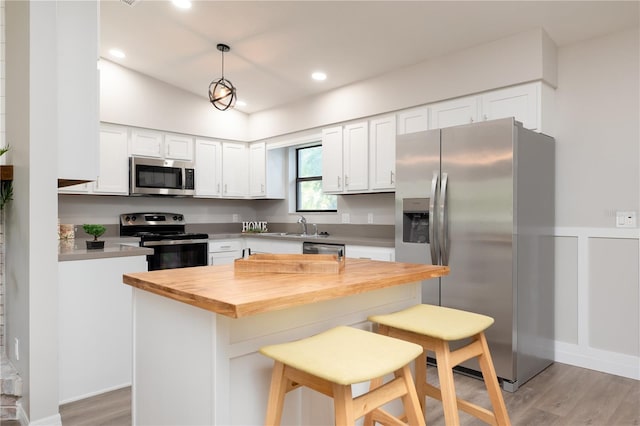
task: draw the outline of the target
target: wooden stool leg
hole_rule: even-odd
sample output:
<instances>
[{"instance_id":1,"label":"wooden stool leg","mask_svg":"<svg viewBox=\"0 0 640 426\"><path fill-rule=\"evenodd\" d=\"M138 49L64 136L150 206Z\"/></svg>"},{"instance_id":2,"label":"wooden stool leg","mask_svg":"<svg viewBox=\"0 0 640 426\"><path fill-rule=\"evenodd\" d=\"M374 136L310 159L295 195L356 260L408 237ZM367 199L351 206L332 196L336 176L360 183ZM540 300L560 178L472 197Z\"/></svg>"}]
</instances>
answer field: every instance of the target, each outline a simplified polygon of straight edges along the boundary
<instances>
[{"instance_id":1,"label":"wooden stool leg","mask_svg":"<svg viewBox=\"0 0 640 426\"><path fill-rule=\"evenodd\" d=\"M353 405L352 393L350 385L341 385L333 383L333 391L335 418L335 426L353 426L355 423Z\"/></svg>"},{"instance_id":2,"label":"wooden stool leg","mask_svg":"<svg viewBox=\"0 0 640 426\"><path fill-rule=\"evenodd\" d=\"M510 425L510 421L499 384L486 339L486 338L483 332L476 336L481 343L483 352L478 358L479 363L487 390L495 415L497 426Z\"/></svg>"},{"instance_id":3,"label":"wooden stool leg","mask_svg":"<svg viewBox=\"0 0 640 426\"><path fill-rule=\"evenodd\" d=\"M453 366L450 357L449 345L447 341L439 340L435 346L435 351L440 388L444 413L445 423L448 426L458 426L460 423L457 405L454 379L453 374Z\"/></svg>"},{"instance_id":4,"label":"wooden stool leg","mask_svg":"<svg viewBox=\"0 0 640 426\"><path fill-rule=\"evenodd\" d=\"M371 391L379 387L383 384L383 379L384 378L380 377L374 379L370 381L369 391ZM373 416L373 412L370 412L365 415L363 423L363 426L374 426Z\"/></svg>"},{"instance_id":5,"label":"wooden stool leg","mask_svg":"<svg viewBox=\"0 0 640 426\"><path fill-rule=\"evenodd\" d=\"M267 411L265 421L265 426L269 426L280 425L282 414L285 395L289 380L284 377L284 366L282 363L275 361L273 368L268 400Z\"/></svg>"},{"instance_id":6,"label":"wooden stool leg","mask_svg":"<svg viewBox=\"0 0 640 426\"><path fill-rule=\"evenodd\" d=\"M427 386L427 351L425 350L418 357L415 361L415 384L418 398L423 414L426 415L426 403L425 399L427 394L426 384Z\"/></svg>"},{"instance_id":7,"label":"wooden stool leg","mask_svg":"<svg viewBox=\"0 0 640 426\"><path fill-rule=\"evenodd\" d=\"M402 397L405 413L409 425L425 426L425 421L422 409L419 403L417 394L409 366L407 365L395 373L396 377L403 377L407 391L407 394Z\"/></svg>"}]
</instances>

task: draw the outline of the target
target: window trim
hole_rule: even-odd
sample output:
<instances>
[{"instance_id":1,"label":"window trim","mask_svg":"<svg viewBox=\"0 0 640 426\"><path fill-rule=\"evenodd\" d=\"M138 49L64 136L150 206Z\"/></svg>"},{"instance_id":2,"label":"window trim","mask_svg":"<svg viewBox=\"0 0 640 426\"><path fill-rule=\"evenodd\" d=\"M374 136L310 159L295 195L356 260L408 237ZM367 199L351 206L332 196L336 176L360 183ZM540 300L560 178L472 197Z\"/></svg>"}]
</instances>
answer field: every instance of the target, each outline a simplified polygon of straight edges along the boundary
<instances>
[{"instance_id":1,"label":"window trim","mask_svg":"<svg viewBox=\"0 0 640 426\"><path fill-rule=\"evenodd\" d=\"M300 191L300 187L299 183L304 182L318 181L322 182L322 175L317 176L303 177L299 177L299 153L301 150L320 147L322 146L321 142L316 144L311 144L303 146L299 146L295 148L295 177L294 181L295 189L295 209L296 213L337 213L337 206L336 209L317 210L299 209ZM332 193L327 195L333 195Z\"/></svg>"}]
</instances>

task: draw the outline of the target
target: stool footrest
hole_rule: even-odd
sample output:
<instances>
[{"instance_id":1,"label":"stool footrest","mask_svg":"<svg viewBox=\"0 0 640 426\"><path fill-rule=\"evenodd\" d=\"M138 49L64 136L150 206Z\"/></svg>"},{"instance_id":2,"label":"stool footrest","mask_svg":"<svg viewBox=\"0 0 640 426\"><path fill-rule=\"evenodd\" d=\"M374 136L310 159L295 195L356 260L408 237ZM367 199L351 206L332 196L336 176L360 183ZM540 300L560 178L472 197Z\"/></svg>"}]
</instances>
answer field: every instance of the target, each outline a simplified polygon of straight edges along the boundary
<instances>
[{"instance_id":1,"label":"stool footrest","mask_svg":"<svg viewBox=\"0 0 640 426\"><path fill-rule=\"evenodd\" d=\"M407 423L404 422L393 416L381 408L376 408L378 409L373 410L371 414L372 419L374 423L379 423L384 425L401 426L407 426Z\"/></svg>"},{"instance_id":2,"label":"stool footrest","mask_svg":"<svg viewBox=\"0 0 640 426\"><path fill-rule=\"evenodd\" d=\"M353 399L355 418L358 418L364 415L371 410L370 407L378 407L391 400L399 398L407 393L406 386L403 378L397 376L396 378L375 389L364 395L357 397Z\"/></svg>"},{"instance_id":3,"label":"stool footrest","mask_svg":"<svg viewBox=\"0 0 640 426\"><path fill-rule=\"evenodd\" d=\"M488 424L496 425L497 421L495 415L490 410L457 397L456 402L459 409L478 418ZM425 387L426 396L442 401L442 397L440 389L427 383Z\"/></svg>"}]
</instances>

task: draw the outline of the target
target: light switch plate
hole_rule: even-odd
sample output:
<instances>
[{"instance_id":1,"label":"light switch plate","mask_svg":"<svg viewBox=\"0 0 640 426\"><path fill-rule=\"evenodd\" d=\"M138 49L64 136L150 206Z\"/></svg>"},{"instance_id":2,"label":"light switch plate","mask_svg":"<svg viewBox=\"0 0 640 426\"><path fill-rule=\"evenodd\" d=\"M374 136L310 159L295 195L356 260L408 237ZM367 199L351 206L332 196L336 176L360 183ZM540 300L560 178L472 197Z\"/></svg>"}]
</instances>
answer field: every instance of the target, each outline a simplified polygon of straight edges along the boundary
<instances>
[{"instance_id":1,"label":"light switch plate","mask_svg":"<svg viewBox=\"0 0 640 426\"><path fill-rule=\"evenodd\" d=\"M350 214L348 213L343 213L342 216L342 223L350 223Z\"/></svg>"},{"instance_id":2,"label":"light switch plate","mask_svg":"<svg viewBox=\"0 0 640 426\"><path fill-rule=\"evenodd\" d=\"M637 226L636 213L635 211L616 211L616 227L621 228L634 228Z\"/></svg>"}]
</instances>

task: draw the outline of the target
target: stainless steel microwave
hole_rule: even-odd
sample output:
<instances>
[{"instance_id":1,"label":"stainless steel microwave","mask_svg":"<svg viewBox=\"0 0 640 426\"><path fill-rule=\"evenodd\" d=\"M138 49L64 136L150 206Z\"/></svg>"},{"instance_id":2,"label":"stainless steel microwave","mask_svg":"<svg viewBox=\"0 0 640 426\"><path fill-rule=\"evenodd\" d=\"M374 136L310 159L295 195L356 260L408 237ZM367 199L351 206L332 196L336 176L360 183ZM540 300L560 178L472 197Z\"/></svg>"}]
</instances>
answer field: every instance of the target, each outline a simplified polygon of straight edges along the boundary
<instances>
[{"instance_id":1,"label":"stainless steel microwave","mask_svg":"<svg viewBox=\"0 0 640 426\"><path fill-rule=\"evenodd\" d=\"M185 196L193 196L195 192L195 168L193 162L185 161L158 159L141 157L130 157L130 195L162 195Z\"/></svg>"}]
</instances>

